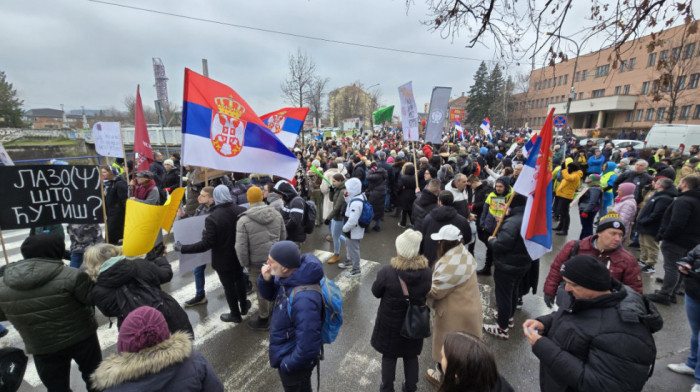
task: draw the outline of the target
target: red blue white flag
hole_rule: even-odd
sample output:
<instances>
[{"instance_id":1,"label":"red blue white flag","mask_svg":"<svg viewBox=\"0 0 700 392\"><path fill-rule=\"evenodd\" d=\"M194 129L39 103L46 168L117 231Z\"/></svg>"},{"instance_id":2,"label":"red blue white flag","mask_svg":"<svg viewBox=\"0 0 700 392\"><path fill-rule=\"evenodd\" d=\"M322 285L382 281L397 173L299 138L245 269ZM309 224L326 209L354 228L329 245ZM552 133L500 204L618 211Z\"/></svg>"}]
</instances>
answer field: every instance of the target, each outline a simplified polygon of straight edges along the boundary
<instances>
[{"instance_id":1,"label":"red blue white flag","mask_svg":"<svg viewBox=\"0 0 700 392\"><path fill-rule=\"evenodd\" d=\"M551 109L542 129L539 134L531 138L532 144L521 173L513 187L514 191L528 198L525 210L521 233L530 257L535 260L552 250L552 169L551 165L553 133L553 115L554 109Z\"/></svg>"},{"instance_id":2,"label":"red blue white flag","mask_svg":"<svg viewBox=\"0 0 700 392\"><path fill-rule=\"evenodd\" d=\"M260 118L268 127L282 142L286 147L293 148L295 144L300 131L302 130L309 108L284 108L264 115L263 114Z\"/></svg>"},{"instance_id":3,"label":"red blue white flag","mask_svg":"<svg viewBox=\"0 0 700 392\"><path fill-rule=\"evenodd\" d=\"M488 118L487 116L479 127L488 135L490 141L492 139L492 135L491 131L490 122Z\"/></svg>"},{"instance_id":4,"label":"red blue white flag","mask_svg":"<svg viewBox=\"0 0 700 392\"><path fill-rule=\"evenodd\" d=\"M230 87L185 68L183 109L182 142L183 146L182 161L185 164L228 171L270 174L292 179L299 163L295 156L275 135L255 113L245 101Z\"/></svg>"}]
</instances>

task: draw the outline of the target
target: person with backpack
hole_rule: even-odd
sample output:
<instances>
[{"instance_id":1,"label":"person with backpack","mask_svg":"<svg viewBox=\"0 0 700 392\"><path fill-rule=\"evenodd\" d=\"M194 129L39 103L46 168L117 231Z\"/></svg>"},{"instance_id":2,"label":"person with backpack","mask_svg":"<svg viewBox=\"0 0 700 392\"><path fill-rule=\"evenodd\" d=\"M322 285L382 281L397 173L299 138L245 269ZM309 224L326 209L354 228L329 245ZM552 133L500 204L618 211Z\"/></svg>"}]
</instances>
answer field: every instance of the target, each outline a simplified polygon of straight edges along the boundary
<instances>
[{"instance_id":1,"label":"person with backpack","mask_svg":"<svg viewBox=\"0 0 700 392\"><path fill-rule=\"evenodd\" d=\"M418 357L422 351L423 339L410 339L402 336L401 332L408 306L408 299L415 304L425 304L427 294L430 290L432 273L426 258L418 253L422 236L420 232L409 229L397 237L395 241L397 256L390 260L390 265L385 266L380 269L372 286L372 294L381 300L378 309L371 340L372 347L382 354L382 383L380 387L380 392L393 392L397 359L402 357L404 368L405 381L402 390L408 392L417 391L417 386L419 371ZM402 287L406 287L406 294Z\"/></svg>"},{"instance_id":2,"label":"person with backpack","mask_svg":"<svg viewBox=\"0 0 700 392\"><path fill-rule=\"evenodd\" d=\"M371 222L371 217L368 222L365 220L365 226L361 225L361 221L364 212L369 212L371 206L368 202L366 197L362 192L362 185L359 179L352 177L345 182L345 200L347 204L345 215L346 220L342 230L346 237L346 243L347 261L339 263L338 266L343 269L351 269L344 274L348 277L359 277L361 273L360 262L360 241L364 235L365 229Z\"/></svg>"},{"instance_id":3,"label":"person with backpack","mask_svg":"<svg viewBox=\"0 0 700 392\"><path fill-rule=\"evenodd\" d=\"M124 320L129 313L140 306L151 306L157 308L164 316L171 332L182 331L187 332L193 337L193 330L186 313L174 298L162 290L160 286L172 280L173 274L170 263L165 256L160 256L151 260L143 258L128 258L123 255L120 247L109 244L101 244L88 248L84 256L84 262L88 274L95 283L92 289L93 300L97 308L107 317L116 317L119 330Z\"/></svg>"},{"instance_id":4,"label":"person with backpack","mask_svg":"<svg viewBox=\"0 0 700 392\"><path fill-rule=\"evenodd\" d=\"M282 216L284 220L287 233L287 240L295 242L299 247L306 239L306 234L303 223L305 207L306 208L304 199L299 195L293 185L284 180L279 180L273 188L273 192L279 194L284 202L284 206L281 211Z\"/></svg>"},{"instance_id":5,"label":"person with backpack","mask_svg":"<svg viewBox=\"0 0 700 392\"><path fill-rule=\"evenodd\" d=\"M322 349L322 337L324 301L323 295L313 289L297 290L298 287L319 285L324 275L322 264L318 258L312 254L300 254L299 248L293 241L279 241L271 247L267 264L262 266L257 286L263 298L276 304L273 308L270 318L270 348L269 355L271 367L277 369L285 392L297 391L304 392L311 392L311 376L313 369L318 363Z\"/></svg>"}]
</instances>

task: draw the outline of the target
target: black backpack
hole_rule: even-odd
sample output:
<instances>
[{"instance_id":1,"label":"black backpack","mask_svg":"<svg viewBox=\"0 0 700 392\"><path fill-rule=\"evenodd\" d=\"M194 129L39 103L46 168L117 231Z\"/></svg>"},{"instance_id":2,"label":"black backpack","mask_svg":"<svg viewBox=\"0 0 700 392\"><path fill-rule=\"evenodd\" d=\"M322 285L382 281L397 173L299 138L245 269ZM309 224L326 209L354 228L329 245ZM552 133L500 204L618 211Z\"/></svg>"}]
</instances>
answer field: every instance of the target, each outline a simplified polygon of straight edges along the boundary
<instances>
[{"instance_id":1,"label":"black backpack","mask_svg":"<svg viewBox=\"0 0 700 392\"><path fill-rule=\"evenodd\" d=\"M14 392L18 390L21 385L27 365L28 359L23 350L12 347L8 347L0 349L0 392Z\"/></svg>"},{"instance_id":2,"label":"black backpack","mask_svg":"<svg viewBox=\"0 0 700 392\"><path fill-rule=\"evenodd\" d=\"M308 200L310 201L305 201L304 205L304 209L302 221L302 225L306 234L311 234L314 229L317 217L317 210L315 202Z\"/></svg>"},{"instance_id":3,"label":"black backpack","mask_svg":"<svg viewBox=\"0 0 700 392\"><path fill-rule=\"evenodd\" d=\"M117 304L120 310L119 318L123 320L130 312L142 306L150 306L162 312L163 300L159 289L149 285L139 278L135 278L126 285L123 285L117 290L116 295Z\"/></svg>"}]
</instances>

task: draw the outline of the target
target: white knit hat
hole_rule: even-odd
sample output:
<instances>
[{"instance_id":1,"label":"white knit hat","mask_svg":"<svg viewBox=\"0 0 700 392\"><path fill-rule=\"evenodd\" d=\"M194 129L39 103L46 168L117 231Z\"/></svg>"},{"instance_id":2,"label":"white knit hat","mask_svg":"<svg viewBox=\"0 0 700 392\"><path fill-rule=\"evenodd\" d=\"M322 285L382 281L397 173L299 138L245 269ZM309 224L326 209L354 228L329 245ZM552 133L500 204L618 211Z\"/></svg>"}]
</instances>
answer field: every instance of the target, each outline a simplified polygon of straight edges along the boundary
<instances>
[{"instance_id":1,"label":"white knit hat","mask_svg":"<svg viewBox=\"0 0 700 392\"><path fill-rule=\"evenodd\" d=\"M417 256L419 251L420 244L422 240L422 234L418 231L407 229L402 234L397 237L395 242L397 253L401 256L405 258L412 258Z\"/></svg>"}]
</instances>

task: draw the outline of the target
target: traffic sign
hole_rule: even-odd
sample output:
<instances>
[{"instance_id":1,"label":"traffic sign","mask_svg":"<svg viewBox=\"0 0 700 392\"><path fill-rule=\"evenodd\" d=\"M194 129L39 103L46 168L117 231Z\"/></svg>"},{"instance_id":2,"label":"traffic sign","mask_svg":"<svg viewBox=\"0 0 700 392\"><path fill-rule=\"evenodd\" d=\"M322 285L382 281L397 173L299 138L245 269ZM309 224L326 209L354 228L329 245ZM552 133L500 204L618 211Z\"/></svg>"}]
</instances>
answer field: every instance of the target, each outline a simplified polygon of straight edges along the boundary
<instances>
[{"instance_id":1,"label":"traffic sign","mask_svg":"<svg viewBox=\"0 0 700 392\"><path fill-rule=\"evenodd\" d=\"M553 123L556 128L563 128L566 124L566 118L563 116L558 116L554 119Z\"/></svg>"}]
</instances>

